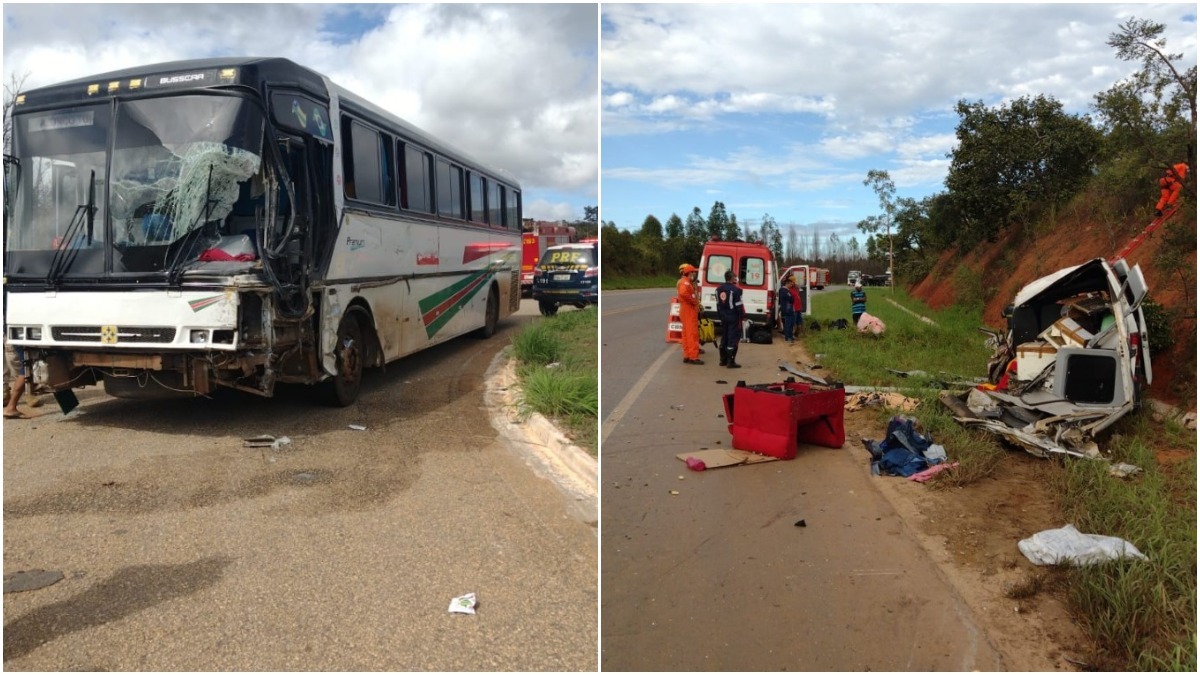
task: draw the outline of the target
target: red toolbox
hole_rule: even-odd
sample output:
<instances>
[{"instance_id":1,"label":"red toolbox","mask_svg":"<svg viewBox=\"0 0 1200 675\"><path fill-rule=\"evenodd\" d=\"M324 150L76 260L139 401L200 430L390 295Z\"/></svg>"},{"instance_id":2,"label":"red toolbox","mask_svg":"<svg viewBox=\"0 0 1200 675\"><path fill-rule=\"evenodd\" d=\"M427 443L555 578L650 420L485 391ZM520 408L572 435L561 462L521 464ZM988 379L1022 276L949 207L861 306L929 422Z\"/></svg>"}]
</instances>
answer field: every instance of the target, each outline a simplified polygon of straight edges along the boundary
<instances>
[{"instance_id":1,"label":"red toolbox","mask_svg":"<svg viewBox=\"0 0 1200 675\"><path fill-rule=\"evenodd\" d=\"M845 442L844 419L844 389L839 386L824 388L797 382L789 378L787 382L758 385L747 385L743 382L738 383L733 393L723 397L729 430L733 435L733 448L785 459L793 459L796 455L798 442L834 448L841 448Z\"/></svg>"}]
</instances>

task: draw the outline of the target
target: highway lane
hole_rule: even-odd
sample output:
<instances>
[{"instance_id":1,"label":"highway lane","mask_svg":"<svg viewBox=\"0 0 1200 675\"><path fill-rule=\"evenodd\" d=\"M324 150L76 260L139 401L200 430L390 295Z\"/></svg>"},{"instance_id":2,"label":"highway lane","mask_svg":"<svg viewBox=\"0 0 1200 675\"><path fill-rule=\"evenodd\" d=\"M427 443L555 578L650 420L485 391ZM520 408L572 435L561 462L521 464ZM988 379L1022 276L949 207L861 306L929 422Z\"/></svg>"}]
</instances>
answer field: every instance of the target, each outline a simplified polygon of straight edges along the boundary
<instances>
[{"instance_id":1,"label":"highway lane","mask_svg":"<svg viewBox=\"0 0 1200 675\"><path fill-rule=\"evenodd\" d=\"M743 344L736 372L718 367L713 348L700 368L683 364L679 346L663 342L669 290L604 293L602 321L601 668L606 671L769 670L1002 670L1001 658L898 515L873 485L864 451L848 443L841 450L803 446L795 460L691 473L675 455L699 449L731 446L720 398L740 380L758 384L780 380L776 362L791 355L782 340L770 345Z\"/></svg>"},{"instance_id":2,"label":"highway lane","mask_svg":"<svg viewBox=\"0 0 1200 675\"><path fill-rule=\"evenodd\" d=\"M366 374L359 402L341 410L315 404L308 388L289 388L270 400L230 391L207 399L142 402L109 398L97 390L85 391L80 409L65 419L52 404L31 411L35 418L4 423L4 571L56 570L66 577L51 587L4 595L4 665L6 670L91 671L596 671L597 539L595 524L573 516L564 493L529 469L525 457L500 439L483 400L488 367L519 326L537 315L536 305L526 300L520 316L502 321L500 332L488 341L462 337ZM475 616L448 613L451 598L474 591L480 603ZM263 434L290 437L279 449L243 447L243 439Z\"/></svg>"}]
</instances>

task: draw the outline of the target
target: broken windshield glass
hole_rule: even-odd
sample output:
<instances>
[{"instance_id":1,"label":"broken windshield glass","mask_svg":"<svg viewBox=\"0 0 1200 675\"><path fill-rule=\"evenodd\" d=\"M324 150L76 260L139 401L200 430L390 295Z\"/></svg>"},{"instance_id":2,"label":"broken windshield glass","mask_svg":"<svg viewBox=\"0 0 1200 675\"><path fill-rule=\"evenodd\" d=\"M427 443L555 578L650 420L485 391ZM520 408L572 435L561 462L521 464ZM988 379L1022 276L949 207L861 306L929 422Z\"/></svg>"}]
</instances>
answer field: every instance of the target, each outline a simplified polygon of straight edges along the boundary
<instances>
[{"instance_id":1,"label":"broken windshield glass","mask_svg":"<svg viewBox=\"0 0 1200 675\"><path fill-rule=\"evenodd\" d=\"M113 163L111 216L118 255L114 259L114 272L142 272L166 269L170 263L188 261L204 248L182 239L211 222L210 238L217 238L222 224L236 216L254 217L252 204L235 213L235 204L261 195L261 181L254 181L261 167L262 117L256 108L237 98L209 96L187 96L123 103L118 115Z\"/></svg>"}]
</instances>

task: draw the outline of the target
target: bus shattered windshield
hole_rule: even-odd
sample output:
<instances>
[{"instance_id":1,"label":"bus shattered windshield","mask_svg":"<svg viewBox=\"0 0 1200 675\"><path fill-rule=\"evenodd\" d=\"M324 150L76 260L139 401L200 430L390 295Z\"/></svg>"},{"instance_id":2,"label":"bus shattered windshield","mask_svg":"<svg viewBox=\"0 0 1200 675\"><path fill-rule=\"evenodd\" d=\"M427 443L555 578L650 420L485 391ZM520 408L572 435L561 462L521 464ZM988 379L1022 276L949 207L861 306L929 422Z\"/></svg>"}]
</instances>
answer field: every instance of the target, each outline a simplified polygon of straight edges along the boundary
<instances>
[{"instance_id":1,"label":"bus shattered windshield","mask_svg":"<svg viewBox=\"0 0 1200 675\"><path fill-rule=\"evenodd\" d=\"M46 278L49 284L61 279L160 274L200 255L205 248L220 242L245 254L252 251L255 209L263 203L262 157L263 119L257 108L234 96L193 95L119 102L115 108L108 104L18 115L14 119L14 149L20 166L7 241L10 278ZM81 208L95 214L84 227L74 223Z\"/></svg>"}]
</instances>

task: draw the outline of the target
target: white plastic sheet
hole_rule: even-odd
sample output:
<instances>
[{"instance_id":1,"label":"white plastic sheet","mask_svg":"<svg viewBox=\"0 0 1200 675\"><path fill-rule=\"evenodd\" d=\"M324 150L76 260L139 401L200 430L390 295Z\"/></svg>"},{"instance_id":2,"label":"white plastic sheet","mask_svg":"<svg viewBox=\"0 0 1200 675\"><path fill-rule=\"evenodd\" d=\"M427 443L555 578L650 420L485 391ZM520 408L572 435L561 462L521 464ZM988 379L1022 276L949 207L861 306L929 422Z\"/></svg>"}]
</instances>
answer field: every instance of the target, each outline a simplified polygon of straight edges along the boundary
<instances>
[{"instance_id":1,"label":"white plastic sheet","mask_svg":"<svg viewBox=\"0 0 1200 675\"><path fill-rule=\"evenodd\" d=\"M1134 545L1120 538L1103 535L1081 533L1073 525L1069 524L1061 528L1043 531L1018 542L1018 548L1030 561L1037 565L1049 565L1063 563L1068 563L1078 566L1083 566L1117 560L1123 558L1148 559Z\"/></svg>"}]
</instances>

